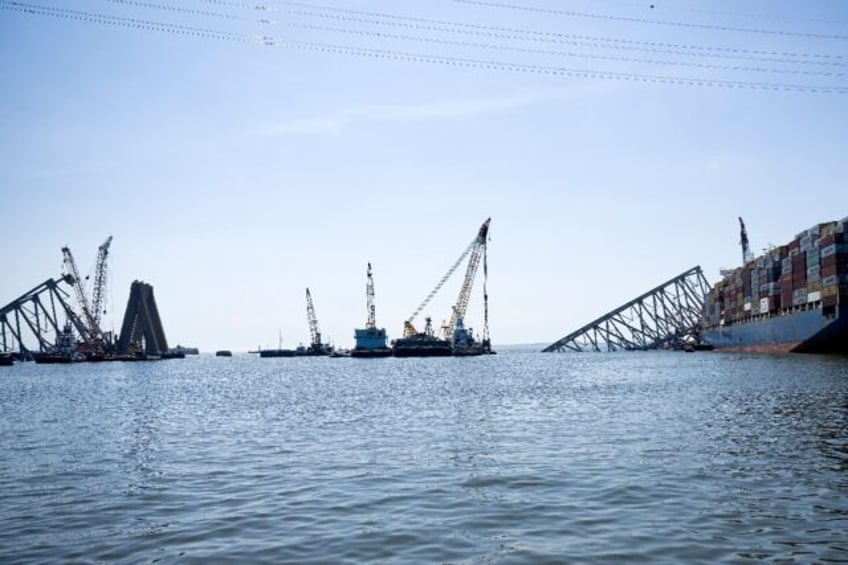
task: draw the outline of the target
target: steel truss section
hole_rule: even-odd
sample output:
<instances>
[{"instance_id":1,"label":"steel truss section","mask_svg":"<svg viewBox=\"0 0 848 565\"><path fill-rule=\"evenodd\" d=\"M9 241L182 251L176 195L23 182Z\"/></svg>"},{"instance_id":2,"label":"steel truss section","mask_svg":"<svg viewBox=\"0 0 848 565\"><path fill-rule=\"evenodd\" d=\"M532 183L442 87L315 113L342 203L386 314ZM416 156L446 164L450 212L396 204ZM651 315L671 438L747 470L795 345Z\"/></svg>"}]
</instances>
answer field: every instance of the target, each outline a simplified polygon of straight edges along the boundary
<instances>
[{"instance_id":1,"label":"steel truss section","mask_svg":"<svg viewBox=\"0 0 848 565\"><path fill-rule=\"evenodd\" d=\"M169 349L154 295L152 285L136 280L132 284L119 338L117 344L117 353L121 355L131 355L143 354L157 356L167 354Z\"/></svg>"},{"instance_id":2,"label":"steel truss section","mask_svg":"<svg viewBox=\"0 0 848 565\"><path fill-rule=\"evenodd\" d=\"M60 283L73 285L71 277L65 276L58 279L48 279L0 309L0 351L16 351L24 358L28 357L31 351L48 351L54 348L65 323L69 323L81 337L87 334L87 330L68 302L69 293L60 287Z\"/></svg>"},{"instance_id":3,"label":"steel truss section","mask_svg":"<svg viewBox=\"0 0 848 565\"><path fill-rule=\"evenodd\" d=\"M584 326L545 348L542 352L642 350L656 349L678 343L685 337L697 332L703 315L704 298L710 287L700 267L696 266L634 299L613 311Z\"/></svg>"}]
</instances>

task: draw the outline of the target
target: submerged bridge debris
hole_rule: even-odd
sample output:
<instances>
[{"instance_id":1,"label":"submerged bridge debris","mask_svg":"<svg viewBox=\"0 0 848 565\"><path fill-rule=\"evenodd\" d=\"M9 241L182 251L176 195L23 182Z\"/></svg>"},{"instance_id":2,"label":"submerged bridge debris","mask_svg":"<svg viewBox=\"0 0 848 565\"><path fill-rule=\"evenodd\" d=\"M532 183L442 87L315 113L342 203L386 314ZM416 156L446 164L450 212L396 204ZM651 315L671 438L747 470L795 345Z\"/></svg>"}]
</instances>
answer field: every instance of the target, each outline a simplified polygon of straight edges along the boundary
<instances>
[{"instance_id":1,"label":"submerged bridge debris","mask_svg":"<svg viewBox=\"0 0 848 565\"><path fill-rule=\"evenodd\" d=\"M647 292L562 338L542 350L543 352L641 350L657 349L680 344L684 340L697 336L703 314L704 298L710 287L700 267L696 266Z\"/></svg>"}]
</instances>

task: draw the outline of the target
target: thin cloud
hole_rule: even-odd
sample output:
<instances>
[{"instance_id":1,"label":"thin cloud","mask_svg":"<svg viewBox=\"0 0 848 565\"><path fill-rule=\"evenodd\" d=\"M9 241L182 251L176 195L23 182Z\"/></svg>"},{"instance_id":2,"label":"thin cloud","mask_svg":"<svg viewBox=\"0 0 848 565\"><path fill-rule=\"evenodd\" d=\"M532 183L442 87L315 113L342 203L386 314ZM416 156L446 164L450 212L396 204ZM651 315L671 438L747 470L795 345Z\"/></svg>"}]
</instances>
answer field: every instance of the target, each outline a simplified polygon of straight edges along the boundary
<instances>
[{"instance_id":1,"label":"thin cloud","mask_svg":"<svg viewBox=\"0 0 848 565\"><path fill-rule=\"evenodd\" d=\"M321 116L290 120L262 128L259 134L269 136L339 134L343 129L365 122L406 122L445 119L466 119L504 112L528 106L546 100L562 97L563 90L496 98L485 98L458 100L448 100L413 106L377 105L367 105L352 107Z\"/></svg>"}]
</instances>

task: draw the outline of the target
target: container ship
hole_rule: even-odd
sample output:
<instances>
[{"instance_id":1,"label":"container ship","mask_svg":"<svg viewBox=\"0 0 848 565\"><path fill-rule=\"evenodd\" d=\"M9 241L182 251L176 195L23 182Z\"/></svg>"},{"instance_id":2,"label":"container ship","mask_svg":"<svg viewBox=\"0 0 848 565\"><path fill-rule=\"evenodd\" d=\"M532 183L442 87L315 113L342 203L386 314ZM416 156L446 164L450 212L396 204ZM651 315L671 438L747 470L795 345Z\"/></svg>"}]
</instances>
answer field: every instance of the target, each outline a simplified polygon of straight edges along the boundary
<instances>
[{"instance_id":1,"label":"container ship","mask_svg":"<svg viewBox=\"0 0 848 565\"><path fill-rule=\"evenodd\" d=\"M848 217L841 220L818 224L800 233L786 245L773 248L754 259L749 252L744 222L740 220L744 265L723 273L723 279L712 287L705 297L705 309L701 338L720 351L776 352L848 353Z\"/></svg>"}]
</instances>

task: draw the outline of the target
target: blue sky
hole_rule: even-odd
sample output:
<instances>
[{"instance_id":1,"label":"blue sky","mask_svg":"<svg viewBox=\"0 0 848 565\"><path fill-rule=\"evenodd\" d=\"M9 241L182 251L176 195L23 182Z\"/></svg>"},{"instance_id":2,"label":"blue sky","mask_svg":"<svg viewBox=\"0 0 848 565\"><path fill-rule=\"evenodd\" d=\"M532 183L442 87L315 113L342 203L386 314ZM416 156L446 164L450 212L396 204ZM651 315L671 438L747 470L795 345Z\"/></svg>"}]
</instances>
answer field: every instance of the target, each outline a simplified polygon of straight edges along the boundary
<instances>
[{"instance_id":1,"label":"blue sky","mask_svg":"<svg viewBox=\"0 0 848 565\"><path fill-rule=\"evenodd\" d=\"M785 242L815 223L848 215L848 4L840 0L669 2L517 0L497 5L451 1L407 2L326 0L312 5L268 1L260 14L253 1L36 1L21 3L2 0L0 9L0 203L0 303L4 304L62 269L61 247L69 244L83 273L93 269L98 244L113 235L107 328L119 328L132 280L153 284L169 343L238 350L308 342L304 288L311 291L323 334L339 346L352 347L353 328L365 324L365 267L373 262L379 323L395 338L407 318L474 237L481 222L492 216L489 256L490 327L494 343L548 343L696 264L715 282L720 268L739 264L737 215L745 218L754 250ZM448 319L461 277L460 271L419 318ZM178 25L231 34L236 40L173 33ZM479 281L469 308L468 325L482 328ZM21 13L22 5L53 8ZM583 77L551 69L583 70ZM365 56L363 50L380 50L382 57Z\"/></svg>"}]
</instances>

